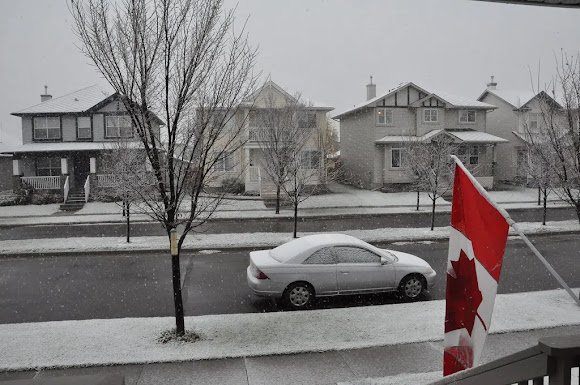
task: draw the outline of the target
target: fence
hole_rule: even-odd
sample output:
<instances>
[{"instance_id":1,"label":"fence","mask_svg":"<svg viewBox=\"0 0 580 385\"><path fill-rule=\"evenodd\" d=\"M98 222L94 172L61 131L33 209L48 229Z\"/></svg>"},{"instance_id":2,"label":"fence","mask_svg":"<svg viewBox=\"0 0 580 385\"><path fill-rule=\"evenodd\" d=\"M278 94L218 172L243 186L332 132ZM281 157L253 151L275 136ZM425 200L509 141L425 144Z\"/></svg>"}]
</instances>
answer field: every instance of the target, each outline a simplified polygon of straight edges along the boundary
<instances>
[{"instance_id":1,"label":"fence","mask_svg":"<svg viewBox=\"0 0 580 385\"><path fill-rule=\"evenodd\" d=\"M97 181L97 186L103 188L110 188L115 186L116 180L116 175L112 174L98 174L96 175Z\"/></svg>"},{"instance_id":2,"label":"fence","mask_svg":"<svg viewBox=\"0 0 580 385\"><path fill-rule=\"evenodd\" d=\"M481 384L492 385L529 384L529 380L534 385L544 384L544 377L548 376L550 385L570 385L572 380L571 376L572 368L580 367L580 335L573 335L569 336L562 336L542 338L536 346L502 358L469 370L454 374L436 382L431 385L477 385Z\"/></svg>"},{"instance_id":3,"label":"fence","mask_svg":"<svg viewBox=\"0 0 580 385\"><path fill-rule=\"evenodd\" d=\"M34 189L51 189L60 190L60 176L37 176L33 177L21 177L21 181L29 185Z\"/></svg>"}]
</instances>

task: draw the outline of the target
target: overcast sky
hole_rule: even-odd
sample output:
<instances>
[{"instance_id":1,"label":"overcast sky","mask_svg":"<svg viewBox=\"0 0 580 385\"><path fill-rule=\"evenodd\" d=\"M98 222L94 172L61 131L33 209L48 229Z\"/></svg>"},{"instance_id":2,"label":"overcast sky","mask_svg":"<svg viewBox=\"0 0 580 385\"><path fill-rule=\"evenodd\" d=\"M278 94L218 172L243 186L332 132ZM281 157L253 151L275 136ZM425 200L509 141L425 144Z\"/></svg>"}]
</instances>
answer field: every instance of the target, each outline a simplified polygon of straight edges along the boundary
<instances>
[{"instance_id":1,"label":"overcast sky","mask_svg":"<svg viewBox=\"0 0 580 385\"><path fill-rule=\"evenodd\" d=\"M365 100L365 85L373 74L378 94L402 82L411 81L423 86L448 93L476 98L484 89L490 75L494 74L501 88L527 90L531 88L529 68L536 72L540 62L542 79L547 79L554 70L554 57L561 49L576 54L580 49L580 10L501 4L464 0L226 0L227 7L238 4L237 13L240 21L249 16L248 27L251 41L259 47L258 68L290 92L300 92L306 97L335 107L333 114ZM77 48L66 0L21 0L17 1L0 1L0 143L16 143L20 142L20 119L9 114L38 103L45 84L49 86L49 93L56 97L92 84L106 84Z\"/></svg>"}]
</instances>

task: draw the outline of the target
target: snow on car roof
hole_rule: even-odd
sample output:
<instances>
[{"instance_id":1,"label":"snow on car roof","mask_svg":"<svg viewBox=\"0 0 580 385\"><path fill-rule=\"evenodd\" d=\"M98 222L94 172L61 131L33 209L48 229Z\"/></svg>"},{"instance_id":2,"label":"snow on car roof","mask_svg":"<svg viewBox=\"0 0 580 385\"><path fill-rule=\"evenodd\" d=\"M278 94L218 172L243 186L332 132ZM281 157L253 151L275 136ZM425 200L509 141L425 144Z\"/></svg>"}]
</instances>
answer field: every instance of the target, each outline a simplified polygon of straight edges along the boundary
<instances>
[{"instance_id":1,"label":"snow on car roof","mask_svg":"<svg viewBox=\"0 0 580 385\"><path fill-rule=\"evenodd\" d=\"M363 245L367 244L363 241L351 236L343 234L318 234L301 237L288 242L271 250L270 256L279 262L284 263L297 256L308 254L309 250L316 249L326 246L343 245Z\"/></svg>"}]
</instances>

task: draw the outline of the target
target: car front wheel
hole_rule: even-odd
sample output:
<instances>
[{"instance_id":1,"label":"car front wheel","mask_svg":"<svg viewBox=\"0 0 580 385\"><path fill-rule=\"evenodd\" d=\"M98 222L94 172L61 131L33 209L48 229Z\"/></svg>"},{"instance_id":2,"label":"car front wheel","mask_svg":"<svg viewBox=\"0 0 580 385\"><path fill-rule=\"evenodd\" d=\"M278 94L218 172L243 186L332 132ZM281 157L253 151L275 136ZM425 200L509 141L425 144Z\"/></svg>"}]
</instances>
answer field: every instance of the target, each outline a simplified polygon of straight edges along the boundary
<instances>
[{"instance_id":1,"label":"car front wheel","mask_svg":"<svg viewBox=\"0 0 580 385\"><path fill-rule=\"evenodd\" d=\"M399 286L399 291L404 300L408 301L412 301L417 299L424 293L425 289L425 280L419 275L415 274L404 277Z\"/></svg>"},{"instance_id":2,"label":"car front wheel","mask_svg":"<svg viewBox=\"0 0 580 385\"><path fill-rule=\"evenodd\" d=\"M287 286L289 287L285 290L284 297L285 302L291 309L302 309L306 308L310 306L314 300L315 295L312 286L305 282L297 282Z\"/></svg>"}]
</instances>

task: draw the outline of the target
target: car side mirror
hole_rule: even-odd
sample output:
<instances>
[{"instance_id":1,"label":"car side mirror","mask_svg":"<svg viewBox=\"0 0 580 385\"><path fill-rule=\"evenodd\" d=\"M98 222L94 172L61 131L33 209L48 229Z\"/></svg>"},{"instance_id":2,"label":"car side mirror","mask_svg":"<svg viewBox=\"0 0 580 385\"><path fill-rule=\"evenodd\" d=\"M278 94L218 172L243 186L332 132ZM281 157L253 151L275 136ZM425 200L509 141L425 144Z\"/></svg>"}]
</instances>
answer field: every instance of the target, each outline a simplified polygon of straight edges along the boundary
<instances>
[{"instance_id":1,"label":"car side mirror","mask_svg":"<svg viewBox=\"0 0 580 385\"><path fill-rule=\"evenodd\" d=\"M386 257L382 256L380 260L381 261L381 265L385 265L389 263L390 262Z\"/></svg>"}]
</instances>

